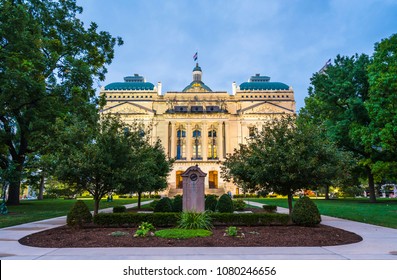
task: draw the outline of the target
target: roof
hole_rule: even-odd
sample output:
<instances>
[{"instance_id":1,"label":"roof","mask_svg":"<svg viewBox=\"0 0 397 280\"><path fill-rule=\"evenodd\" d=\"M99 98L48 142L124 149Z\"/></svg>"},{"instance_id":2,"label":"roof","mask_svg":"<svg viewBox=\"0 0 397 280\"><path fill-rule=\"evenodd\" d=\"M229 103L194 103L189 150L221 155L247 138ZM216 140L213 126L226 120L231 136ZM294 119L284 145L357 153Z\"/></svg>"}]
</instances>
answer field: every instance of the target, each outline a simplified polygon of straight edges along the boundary
<instances>
[{"instance_id":1,"label":"roof","mask_svg":"<svg viewBox=\"0 0 397 280\"><path fill-rule=\"evenodd\" d=\"M181 91L183 92L187 92L191 91L192 92L199 91L197 92L203 91L208 92L212 92L212 90L206 85L201 81L194 81L192 82Z\"/></svg>"},{"instance_id":2,"label":"roof","mask_svg":"<svg viewBox=\"0 0 397 280\"><path fill-rule=\"evenodd\" d=\"M240 85L240 90L289 90L289 86L283 83L279 82L245 82Z\"/></svg>"},{"instance_id":3,"label":"roof","mask_svg":"<svg viewBox=\"0 0 397 280\"><path fill-rule=\"evenodd\" d=\"M154 85L152 83L148 82L114 82L116 83L112 83L105 86L105 90L152 90L154 89Z\"/></svg>"}]
</instances>

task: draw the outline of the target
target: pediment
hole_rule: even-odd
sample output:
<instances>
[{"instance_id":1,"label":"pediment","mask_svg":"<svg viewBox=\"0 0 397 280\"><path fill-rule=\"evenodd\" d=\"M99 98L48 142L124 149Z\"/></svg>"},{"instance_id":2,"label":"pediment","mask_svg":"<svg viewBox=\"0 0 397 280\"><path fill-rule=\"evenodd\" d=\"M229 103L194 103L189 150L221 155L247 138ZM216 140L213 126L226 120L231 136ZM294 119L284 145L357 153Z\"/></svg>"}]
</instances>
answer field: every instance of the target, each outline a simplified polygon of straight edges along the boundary
<instances>
[{"instance_id":1,"label":"pediment","mask_svg":"<svg viewBox=\"0 0 397 280\"><path fill-rule=\"evenodd\" d=\"M116 105L112 106L109 107L103 110L105 112L115 114L130 114L135 115L133 114L140 115L152 115L156 112L155 111L151 109L134 103L128 102L123 102L125 103L120 103Z\"/></svg>"},{"instance_id":2,"label":"pediment","mask_svg":"<svg viewBox=\"0 0 397 280\"><path fill-rule=\"evenodd\" d=\"M276 104L269 102L261 102L239 110L239 113L248 114L283 114L289 112L293 112L292 110Z\"/></svg>"}]
</instances>

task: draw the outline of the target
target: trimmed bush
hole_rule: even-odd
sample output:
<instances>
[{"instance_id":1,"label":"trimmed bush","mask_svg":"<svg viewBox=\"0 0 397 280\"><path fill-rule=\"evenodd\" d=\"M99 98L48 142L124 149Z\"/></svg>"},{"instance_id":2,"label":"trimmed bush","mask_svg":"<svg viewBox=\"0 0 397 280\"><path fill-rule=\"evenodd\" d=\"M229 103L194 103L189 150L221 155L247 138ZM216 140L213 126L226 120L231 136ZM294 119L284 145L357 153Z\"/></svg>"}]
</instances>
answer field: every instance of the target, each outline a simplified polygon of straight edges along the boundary
<instances>
[{"instance_id":1,"label":"trimmed bush","mask_svg":"<svg viewBox=\"0 0 397 280\"><path fill-rule=\"evenodd\" d=\"M183 197L180 195L176 195L173 200L172 203L172 212L182 212L183 204Z\"/></svg>"},{"instance_id":2,"label":"trimmed bush","mask_svg":"<svg viewBox=\"0 0 397 280\"><path fill-rule=\"evenodd\" d=\"M290 222L290 218L288 214L272 213L238 213L240 214L234 213L211 213L212 222L214 226L257 226L280 225L288 225Z\"/></svg>"},{"instance_id":3,"label":"trimmed bush","mask_svg":"<svg viewBox=\"0 0 397 280\"><path fill-rule=\"evenodd\" d=\"M241 199L236 199L238 200L233 200L233 207L234 211L243 211L245 209L246 205L246 203Z\"/></svg>"},{"instance_id":4,"label":"trimmed bush","mask_svg":"<svg viewBox=\"0 0 397 280\"><path fill-rule=\"evenodd\" d=\"M113 213L122 213L126 212L126 207L124 206L114 206L113 209Z\"/></svg>"},{"instance_id":5,"label":"trimmed bush","mask_svg":"<svg viewBox=\"0 0 397 280\"><path fill-rule=\"evenodd\" d=\"M171 199L167 197L162 197L155 206L154 208L154 212L172 212L172 203Z\"/></svg>"},{"instance_id":6,"label":"trimmed bush","mask_svg":"<svg viewBox=\"0 0 397 280\"><path fill-rule=\"evenodd\" d=\"M86 224L92 222L92 215L87 206L82 200L77 200L67 215L67 225L73 227L82 227Z\"/></svg>"},{"instance_id":7,"label":"trimmed bush","mask_svg":"<svg viewBox=\"0 0 397 280\"><path fill-rule=\"evenodd\" d=\"M216 211L217 211L221 213L232 213L234 210L233 206L233 202L229 195L225 194L223 194L219 199L216 206Z\"/></svg>"},{"instance_id":8,"label":"trimmed bush","mask_svg":"<svg viewBox=\"0 0 397 280\"><path fill-rule=\"evenodd\" d=\"M275 205L263 205L262 207L265 211L269 213L273 213L277 211L277 206Z\"/></svg>"},{"instance_id":9,"label":"trimmed bush","mask_svg":"<svg viewBox=\"0 0 397 280\"><path fill-rule=\"evenodd\" d=\"M179 217L179 214L175 213L100 213L95 215L93 219L94 223L99 226L110 227L132 227L139 226L143 222L147 222L151 223L154 227L173 227L177 225Z\"/></svg>"},{"instance_id":10,"label":"trimmed bush","mask_svg":"<svg viewBox=\"0 0 397 280\"><path fill-rule=\"evenodd\" d=\"M211 211L214 212L216 211L217 200L217 196L215 195L208 195L205 199L205 210Z\"/></svg>"},{"instance_id":11,"label":"trimmed bush","mask_svg":"<svg viewBox=\"0 0 397 280\"><path fill-rule=\"evenodd\" d=\"M318 209L314 202L309 198L309 197L305 196L299 199L295 204L291 215L292 220L295 224L305 226L312 227L318 225L321 221L321 217Z\"/></svg>"},{"instance_id":12,"label":"trimmed bush","mask_svg":"<svg viewBox=\"0 0 397 280\"><path fill-rule=\"evenodd\" d=\"M100 213L94 216L93 220L96 225L106 227L137 227L143 222L148 222L157 227L177 227L180 220L180 214L176 213ZM243 213L239 214L229 213L209 213L209 216L213 225L220 226L255 226L278 225L288 225L290 218L288 214L272 213Z\"/></svg>"}]
</instances>

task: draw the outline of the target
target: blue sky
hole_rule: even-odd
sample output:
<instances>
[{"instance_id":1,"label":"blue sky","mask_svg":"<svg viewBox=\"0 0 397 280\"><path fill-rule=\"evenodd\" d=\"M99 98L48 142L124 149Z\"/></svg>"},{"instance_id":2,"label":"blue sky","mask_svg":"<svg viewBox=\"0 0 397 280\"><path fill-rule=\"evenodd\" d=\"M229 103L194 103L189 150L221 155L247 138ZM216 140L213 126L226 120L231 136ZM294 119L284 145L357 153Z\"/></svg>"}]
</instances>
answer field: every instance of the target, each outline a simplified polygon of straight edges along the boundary
<instances>
[{"instance_id":1,"label":"blue sky","mask_svg":"<svg viewBox=\"0 0 397 280\"><path fill-rule=\"evenodd\" d=\"M297 109L303 107L312 75L322 67L329 58L333 59L338 54L350 56L356 53L365 53L372 56L375 43L397 32L397 0L332 0L328 1L280 0L194 0L77 0L78 5L82 6L84 10L81 18L86 23L93 21L99 25L99 29L123 38L124 45L116 48L114 61L108 68L106 80L101 86L112 82L123 81L123 77L137 73L142 75L150 82L156 85L160 80L163 85L163 91L180 91L193 80L191 73L194 66L193 55L197 50L199 55L198 61L203 71L203 81L214 91L231 91L232 81L240 84L256 73L270 76L272 81L286 83L294 88Z\"/></svg>"}]
</instances>

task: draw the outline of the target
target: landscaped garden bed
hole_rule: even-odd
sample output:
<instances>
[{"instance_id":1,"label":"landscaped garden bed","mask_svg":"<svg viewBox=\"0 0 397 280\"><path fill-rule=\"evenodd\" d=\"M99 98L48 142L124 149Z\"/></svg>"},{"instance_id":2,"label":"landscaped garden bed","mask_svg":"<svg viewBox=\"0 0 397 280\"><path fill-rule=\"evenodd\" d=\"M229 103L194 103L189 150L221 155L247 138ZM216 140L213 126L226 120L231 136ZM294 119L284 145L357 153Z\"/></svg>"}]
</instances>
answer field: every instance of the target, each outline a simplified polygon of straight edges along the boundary
<instances>
[{"instance_id":1,"label":"landscaped garden bed","mask_svg":"<svg viewBox=\"0 0 397 280\"><path fill-rule=\"evenodd\" d=\"M54 248L81 247L262 247L319 246L330 246L354 243L362 240L362 238L356 234L339 229L322 225L315 227L304 227L292 225L290 226L271 226L237 227L239 237L225 235L227 226L217 226L212 229L212 235L207 237L200 237L185 239L171 239L152 236L142 237L133 237L138 227L109 228L99 227L91 227L76 229L65 226L37 233L21 239L20 243L28 246ZM113 234L116 232L122 232L125 234ZM156 228L159 230L164 228Z\"/></svg>"}]
</instances>

